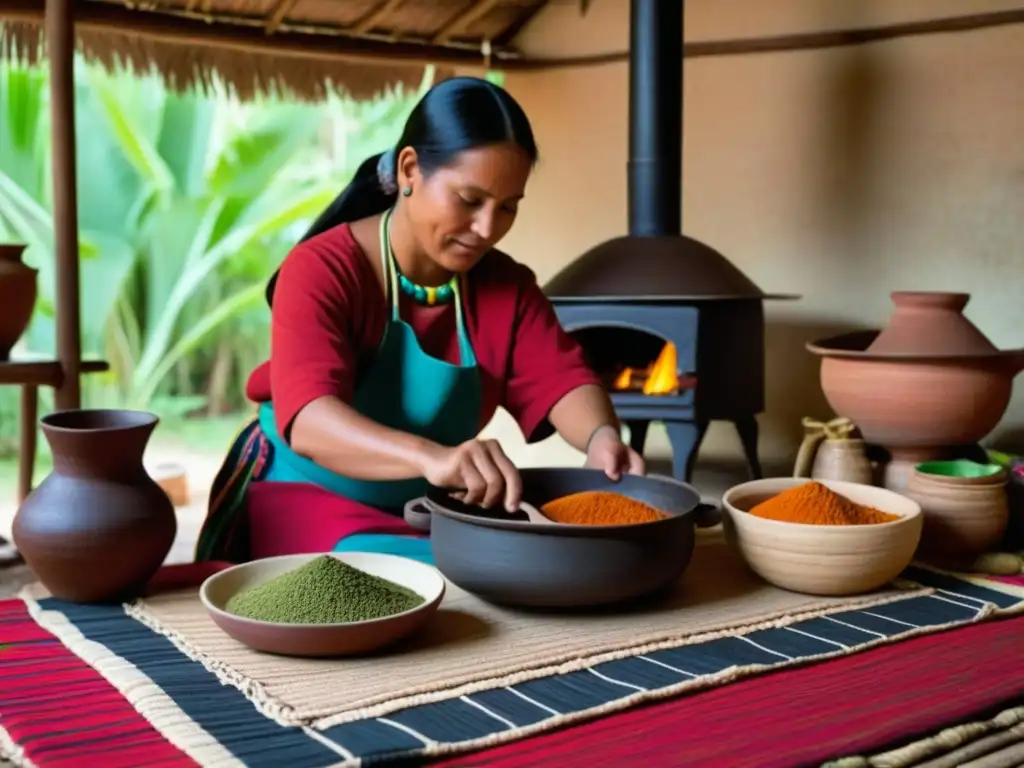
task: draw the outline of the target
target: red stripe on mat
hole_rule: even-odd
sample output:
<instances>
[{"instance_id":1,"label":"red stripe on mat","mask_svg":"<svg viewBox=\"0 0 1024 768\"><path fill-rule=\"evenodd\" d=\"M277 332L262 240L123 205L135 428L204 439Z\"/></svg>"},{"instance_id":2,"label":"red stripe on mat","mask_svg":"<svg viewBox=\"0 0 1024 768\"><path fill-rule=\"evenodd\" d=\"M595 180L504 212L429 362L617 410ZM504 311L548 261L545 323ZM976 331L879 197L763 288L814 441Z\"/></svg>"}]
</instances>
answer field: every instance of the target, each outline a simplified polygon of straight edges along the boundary
<instances>
[{"instance_id":1,"label":"red stripe on mat","mask_svg":"<svg viewBox=\"0 0 1024 768\"><path fill-rule=\"evenodd\" d=\"M436 764L449 767L525 768L587 766L643 766L649 768L748 766L763 768L815 765L845 755L872 752L919 735L928 734L1024 695L1024 668L1020 663L1024 637L1024 618L988 622L915 639L831 661L745 680L698 694L642 708Z\"/></svg>"},{"instance_id":2,"label":"red stripe on mat","mask_svg":"<svg viewBox=\"0 0 1024 768\"><path fill-rule=\"evenodd\" d=\"M1024 587L1024 575L1017 575L1015 576L993 576L985 577L991 580L1012 585Z\"/></svg>"},{"instance_id":3,"label":"red stripe on mat","mask_svg":"<svg viewBox=\"0 0 1024 768\"><path fill-rule=\"evenodd\" d=\"M20 600L0 600L0 725L23 750L30 761L37 766L68 768L135 768L143 765L164 768L191 768L198 765L156 731L112 685L33 620Z\"/></svg>"}]
</instances>

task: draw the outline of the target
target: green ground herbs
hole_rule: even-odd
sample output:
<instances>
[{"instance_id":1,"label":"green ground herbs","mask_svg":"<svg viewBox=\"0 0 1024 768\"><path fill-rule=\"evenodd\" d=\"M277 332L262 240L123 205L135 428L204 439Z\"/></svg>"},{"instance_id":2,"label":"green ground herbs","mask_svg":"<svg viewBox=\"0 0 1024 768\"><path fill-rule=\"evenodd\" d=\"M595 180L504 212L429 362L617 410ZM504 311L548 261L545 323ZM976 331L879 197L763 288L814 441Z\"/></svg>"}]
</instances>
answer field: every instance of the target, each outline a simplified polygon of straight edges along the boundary
<instances>
[{"instance_id":1,"label":"green ground herbs","mask_svg":"<svg viewBox=\"0 0 1024 768\"><path fill-rule=\"evenodd\" d=\"M241 592L231 598L226 605L227 611L241 617L270 622L294 624L320 624L353 622L381 618L409 610L423 603L424 599L413 591L384 579L361 571L331 556L325 555L256 587Z\"/></svg>"}]
</instances>

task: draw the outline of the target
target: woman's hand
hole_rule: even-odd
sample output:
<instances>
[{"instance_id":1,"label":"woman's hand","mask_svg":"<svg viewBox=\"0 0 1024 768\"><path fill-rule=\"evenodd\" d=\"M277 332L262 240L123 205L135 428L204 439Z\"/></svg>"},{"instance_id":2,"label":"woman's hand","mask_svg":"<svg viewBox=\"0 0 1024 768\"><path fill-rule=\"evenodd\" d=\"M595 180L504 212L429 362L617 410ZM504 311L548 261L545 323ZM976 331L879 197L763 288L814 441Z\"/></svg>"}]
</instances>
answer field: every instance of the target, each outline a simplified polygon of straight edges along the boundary
<instances>
[{"instance_id":1,"label":"woman's hand","mask_svg":"<svg viewBox=\"0 0 1024 768\"><path fill-rule=\"evenodd\" d=\"M603 470L611 480L618 481L624 473L636 475L645 475L645 461L639 454L623 442L618 429L610 424L597 428L591 437L587 447L587 457L585 466Z\"/></svg>"},{"instance_id":2,"label":"woman's hand","mask_svg":"<svg viewBox=\"0 0 1024 768\"><path fill-rule=\"evenodd\" d=\"M422 468L423 476L434 486L465 491L460 498L465 503L490 508L502 503L508 512L517 512L522 498L522 485L518 471L495 440L471 440L453 448L435 445L425 453Z\"/></svg>"}]
</instances>

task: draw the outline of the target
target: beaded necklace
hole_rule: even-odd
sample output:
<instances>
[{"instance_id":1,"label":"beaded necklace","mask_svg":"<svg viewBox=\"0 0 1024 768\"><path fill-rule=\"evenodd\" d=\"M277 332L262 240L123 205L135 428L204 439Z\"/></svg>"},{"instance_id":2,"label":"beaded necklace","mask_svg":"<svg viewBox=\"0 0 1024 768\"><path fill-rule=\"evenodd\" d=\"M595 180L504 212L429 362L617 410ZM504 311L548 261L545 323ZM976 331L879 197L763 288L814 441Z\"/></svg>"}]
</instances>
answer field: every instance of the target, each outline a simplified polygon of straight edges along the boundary
<instances>
[{"instance_id":1,"label":"beaded necklace","mask_svg":"<svg viewBox=\"0 0 1024 768\"><path fill-rule=\"evenodd\" d=\"M387 249L387 258L398 277L399 287L402 293L412 298L417 304L431 306L449 303L455 295L455 289L458 275L453 275L448 283L437 286L421 286L408 279L400 270L393 253L390 238L390 226L388 226L385 244Z\"/></svg>"},{"instance_id":2,"label":"beaded necklace","mask_svg":"<svg viewBox=\"0 0 1024 768\"><path fill-rule=\"evenodd\" d=\"M412 282L402 273L398 271L399 284L401 292L410 297L418 304L430 306L449 303L454 296L454 290L457 276L453 276L448 283L438 286L421 286ZM398 269L396 264L394 269Z\"/></svg>"}]
</instances>

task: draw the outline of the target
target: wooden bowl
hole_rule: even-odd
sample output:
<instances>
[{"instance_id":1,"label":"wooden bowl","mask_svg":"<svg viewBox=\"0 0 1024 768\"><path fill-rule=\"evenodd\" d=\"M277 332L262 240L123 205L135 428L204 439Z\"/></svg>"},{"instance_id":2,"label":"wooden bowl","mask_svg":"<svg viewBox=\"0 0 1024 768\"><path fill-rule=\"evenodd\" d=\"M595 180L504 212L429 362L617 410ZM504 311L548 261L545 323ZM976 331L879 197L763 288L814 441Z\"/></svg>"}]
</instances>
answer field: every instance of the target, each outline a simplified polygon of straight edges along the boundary
<instances>
[{"instance_id":1,"label":"wooden bowl","mask_svg":"<svg viewBox=\"0 0 1024 768\"><path fill-rule=\"evenodd\" d=\"M357 622L326 624L289 624L255 620L228 613L225 606L234 595L249 588L257 586L322 556L318 554L287 555L263 559L237 565L211 576L201 585L200 598L209 615L220 629L239 642L260 651L289 656L314 657L332 657L362 654L380 649L414 632L437 611L445 592L445 579L432 567L410 559L391 555L354 552L330 555L355 568L413 590L424 598L424 603L410 610L383 618Z\"/></svg>"},{"instance_id":2,"label":"wooden bowl","mask_svg":"<svg viewBox=\"0 0 1024 768\"><path fill-rule=\"evenodd\" d=\"M553 499L583 491L613 491L648 504L670 515L664 519L641 524L597 526L531 522L492 512L484 516L435 488L428 496L431 509L431 546L438 569L452 582L486 600L499 604L544 608L578 608L617 603L643 596L675 582L690 563L695 542L695 524L701 501L695 488L670 478L627 476L614 483L600 470L568 468L531 468L522 470L523 498L538 507Z\"/></svg>"},{"instance_id":3,"label":"wooden bowl","mask_svg":"<svg viewBox=\"0 0 1024 768\"><path fill-rule=\"evenodd\" d=\"M836 596L858 594L879 588L896 578L912 561L921 536L923 520L921 508L915 501L889 490L867 485L829 480L819 482L837 493L857 503L900 516L898 521L870 525L834 526L799 524L766 519L747 514L755 505L793 487L809 482L806 478L771 478L744 483L729 489L723 497L726 536L737 548L751 569L768 582L784 589L809 594Z\"/></svg>"}]
</instances>

